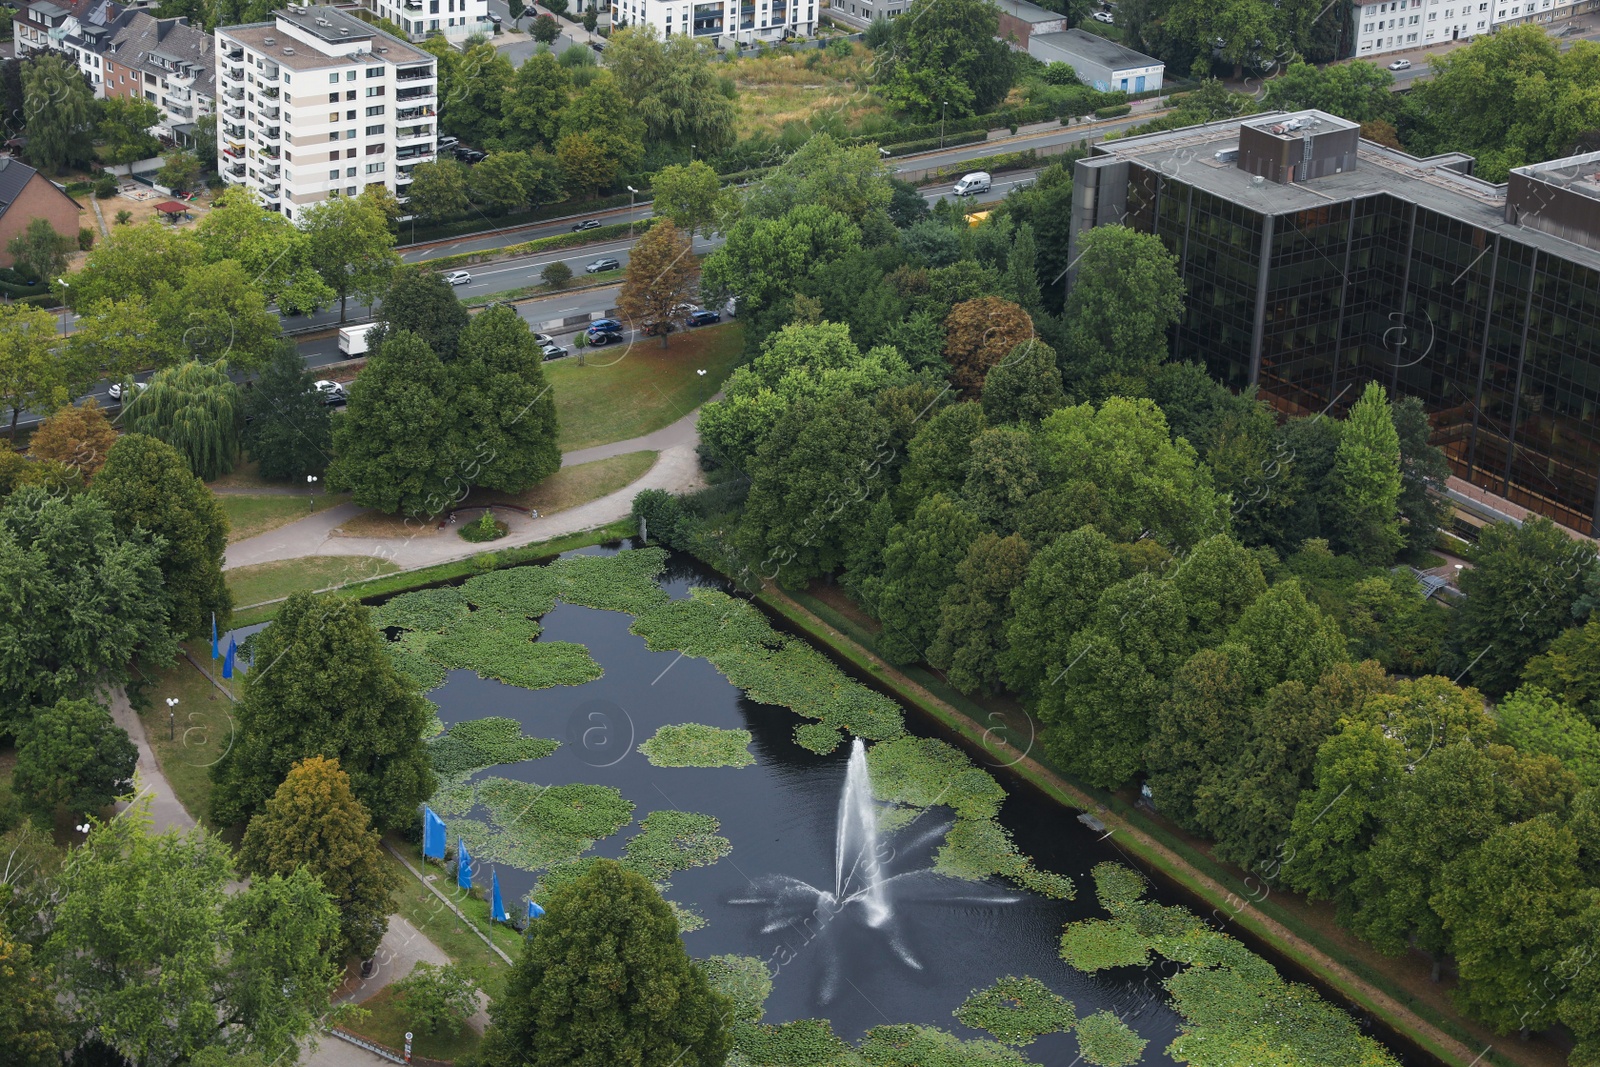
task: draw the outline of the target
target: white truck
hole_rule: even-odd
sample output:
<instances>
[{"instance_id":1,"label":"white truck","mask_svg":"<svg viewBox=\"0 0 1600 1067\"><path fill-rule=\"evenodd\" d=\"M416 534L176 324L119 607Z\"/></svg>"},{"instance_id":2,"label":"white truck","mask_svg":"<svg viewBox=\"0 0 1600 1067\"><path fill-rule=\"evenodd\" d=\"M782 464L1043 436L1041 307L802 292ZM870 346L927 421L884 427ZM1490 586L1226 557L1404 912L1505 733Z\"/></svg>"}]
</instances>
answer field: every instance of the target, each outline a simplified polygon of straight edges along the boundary
<instances>
[{"instance_id":1,"label":"white truck","mask_svg":"<svg viewBox=\"0 0 1600 1067\"><path fill-rule=\"evenodd\" d=\"M371 323L364 325L341 327L339 331L338 347L340 352L348 358L353 358L366 354L368 350L368 336L379 324Z\"/></svg>"}]
</instances>

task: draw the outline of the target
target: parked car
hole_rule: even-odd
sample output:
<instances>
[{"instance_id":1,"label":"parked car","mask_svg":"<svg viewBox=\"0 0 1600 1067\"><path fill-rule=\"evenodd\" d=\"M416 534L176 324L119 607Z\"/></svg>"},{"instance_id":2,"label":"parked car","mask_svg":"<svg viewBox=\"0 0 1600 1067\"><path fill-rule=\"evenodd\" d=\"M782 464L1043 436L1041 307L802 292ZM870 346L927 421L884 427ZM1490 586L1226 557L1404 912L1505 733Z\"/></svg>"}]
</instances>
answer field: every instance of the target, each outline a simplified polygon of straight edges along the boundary
<instances>
[{"instance_id":1,"label":"parked car","mask_svg":"<svg viewBox=\"0 0 1600 1067\"><path fill-rule=\"evenodd\" d=\"M615 319L603 318L592 322L586 331L586 337L591 345L601 346L624 339L625 328L621 322Z\"/></svg>"},{"instance_id":2,"label":"parked car","mask_svg":"<svg viewBox=\"0 0 1600 1067\"><path fill-rule=\"evenodd\" d=\"M600 228L603 224L599 219L588 219L575 224L571 228L573 232L580 232Z\"/></svg>"},{"instance_id":3,"label":"parked car","mask_svg":"<svg viewBox=\"0 0 1600 1067\"><path fill-rule=\"evenodd\" d=\"M621 269L621 262L617 259L608 257L595 260L586 265L585 270L587 274L596 274L601 272Z\"/></svg>"},{"instance_id":4,"label":"parked car","mask_svg":"<svg viewBox=\"0 0 1600 1067\"><path fill-rule=\"evenodd\" d=\"M437 143L437 147L440 152L450 151L456 148L459 144L459 139L453 136L447 136L438 139Z\"/></svg>"},{"instance_id":5,"label":"parked car","mask_svg":"<svg viewBox=\"0 0 1600 1067\"><path fill-rule=\"evenodd\" d=\"M552 343L540 346L544 360L549 360L561 358L569 355L570 351L561 345Z\"/></svg>"},{"instance_id":6,"label":"parked car","mask_svg":"<svg viewBox=\"0 0 1600 1067\"><path fill-rule=\"evenodd\" d=\"M314 384L315 388L320 392L325 405L337 405L346 403L348 399L347 393L341 384L330 380L317 380Z\"/></svg>"},{"instance_id":7,"label":"parked car","mask_svg":"<svg viewBox=\"0 0 1600 1067\"><path fill-rule=\"evenodd\" d=\"M492 13L487 16L491 22L497 26L501 26L503 21L501 16Z\"/></svg>"},{"instance_id":8,"label":"parked car","mask_svg":"<svg viewBox=\"0 0 1600 1067\"><path fill-rule=\"evenodd\" d=\"M696 327L705 326L721 322L721 315L715 311L705 310L696 310L687 317L686 322L689 327Z\"/></svg>"},{"instance_id":9,"label":"parked car","mask_svg":"<svg viewBox=\"0 0 1600 1067\"><path fill-rule=\"evenodd\" d=\"M670 319L665 319L657 321L646 323L641 331L646 336L657 336L674 332L678 325Z\"/></svg>"},{"instance_id":10,"label":"parked car","mask_svg":"<svg viewBox=\"0 0 1600 1067\"><path fill-rule=\"evenodd\" d=\"M557 343L551 335L543 333L535 332L532 337L538 345L543 346Z\"/></svg>"},{"instance_id":11,"label":"parked car","mask_svg":"<svg viewBox=\"0 0 1600 1067\"><path fill-rule=\"evenodd\" d=\"M445 281L452 286L469 283L472 279L471 273L463 270L451 272L445 275Z\"/></svg>"},{"instance_id":12,"label":"parked car","mask_svg":"<svg viewBox=\"0 0 1600 1067\"><path fill-rule=\"evenodd\" d=\"M142 391L147 388L147 384L142 382L125 383L121 382L114 382L109 386L108 393L111 400L120 402L126 394L130 399L136 391Z\"/></svg>"},{"instance_id":13,"label":"parked car","mask_svg":"<svg viewBox=\"0 0 1600 1067\"><path fill-rule=\"evenodd\" d=\"M454 149L454 153L458 160L471 164L480 162L486 157L486 153L482 151L463 146L459 146Z\"/></svg>"},{"instance_id":14,"label":"parked car","mask_svg":"<svg viewBox=\"0 0 1600 1067\"><path fill-rule=\"evenodd\" d=\"M1093 13L1092 18L1096 21L1105 24L1114 24L1114 16L1104 11L1098 11Z\"/></svg>"},{"instance_id":15,"label":"parked car","mask_svg":"<svg viewBox=\"0 0 1600 1067\"><path fill-rule=\"evenodd\" d=\"M1406 59L1398 59L1388 65L1388 69L1392 71L1397 71L1410 69L1412 65L1411 61Z\"/></svg>"}]
</instances>

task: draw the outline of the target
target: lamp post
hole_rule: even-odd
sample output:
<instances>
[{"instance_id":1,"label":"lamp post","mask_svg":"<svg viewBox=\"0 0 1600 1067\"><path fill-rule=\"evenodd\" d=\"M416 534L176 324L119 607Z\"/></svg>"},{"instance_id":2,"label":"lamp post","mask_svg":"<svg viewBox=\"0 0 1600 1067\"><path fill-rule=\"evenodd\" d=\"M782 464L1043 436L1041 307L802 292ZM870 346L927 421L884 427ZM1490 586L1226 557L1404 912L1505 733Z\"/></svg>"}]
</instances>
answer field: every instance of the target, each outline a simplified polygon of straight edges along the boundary
<instances>
[{"instance_id":1,"label":"lamp post","mask_svg":"<svg viewBox=\"0 0 1600 1067\"><path fill-rule=\"evenodd\" d=\"M317 476L307 474L306 478L308 485L308 496L309 510L314 512L314 485L318 480Z\"/></svg>"},{"instance_id":2,"label":"lamp post","mask_svg":"<svg viewBox=\"0 0 1600 1067\"><path fill-rule=\"evenodd\" d=\"M634 218L633 214L635 197L638 191L630 185L626 187L630 195L630 240L633 236L634 232Z\"/></svg>"},{"instance_id":3,"label":"lamp post","mask_svg":"<svg viewBox=\"0 0 1600 1067\"><path fill-rule=\"evenodd\" d=\"M64 335L67 331L67 323L68 307L65 302L65 294L63 291L63 301L61 311L61 331ZM58 278L57 283L65 290L70 287L70 283L64 278Z\"/></svg>"},{"instance_id":4,"label":"lamp post","mask_svg":"<svg viewBox=\"0 0 1600 1067\"><path fill-rule=\"evenodd\" d=\"M169 709L169 740L175 740L175 709L180 702L178 698L170 697L166 699L166 704Z\"/></svg>"},{"instance_id":5,"label":"lamp post","mask_svg":"<svg viewBox=\"0 0 1600 1067\"><path fill-rule=\"evenodd\" d=\"M945 145L945 121L947 101L941 101L941 150Z\"/></svg>"}]
</instances>

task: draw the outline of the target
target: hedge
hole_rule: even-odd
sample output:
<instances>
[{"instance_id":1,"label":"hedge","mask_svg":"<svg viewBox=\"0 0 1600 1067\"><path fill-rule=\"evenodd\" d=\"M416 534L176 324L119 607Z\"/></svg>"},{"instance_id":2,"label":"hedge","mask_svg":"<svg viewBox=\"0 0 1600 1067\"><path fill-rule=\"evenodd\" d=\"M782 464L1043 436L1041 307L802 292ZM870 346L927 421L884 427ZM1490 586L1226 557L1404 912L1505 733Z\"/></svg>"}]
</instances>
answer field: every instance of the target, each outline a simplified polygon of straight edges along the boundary
<instances>
[{"instance_id":1,"label":"hedge","mask_svg":"<svg viewBox=\"0 0 1600 1067\"><path fill-rule=\"evenodd\" d=\"M895 146L889 150L891 157L896 157L930 151L976 143L987 140L988 131L975 131L957 135L948 136L943 139L935 138L925 141L919 141Z\"/></svg>"},{"instance_id":2,"label":"hedge","mask_svg":"<svg viewBox=\"0 0 1600 1067\"><path fill-rule=\"evenodd\" d=\"M1018 151L977 158L928 170L922 179L923 183L935 183L957 175L978 171L997 173L1037 166L1041 159L1035 149Z\"/></svg>"},{"instance_id":3,"label":"hedge","mask_svg":"<svg viewBox=\"0 0 1600 1067\"><path fill-rule=\"evenodd\" d=\"M52 293L46 293L40 295L28 296L17 298L13 302L17 304L25 304L47 309L57 309L63 306L59 295Z\"/></svg>"},{"instance_id":4,"label":"hedge","mask_svg":"<svg viewBox=\"0 0 1600 1067\"><path fill-rule=\"evenodd\" d=\"M459 254L425 261L425 266L437 271L456 268L465 265L487 262L498 257L512 257L537 254L546 251L575 247L626 236L630 230L630 223L616 223L581 232L553 235L499 248ZM632 224L632 230L636 235L645 232L655 220L647 219Z\"/></svg>"},{"instance_id":5,"label":"hedge","mask_svg":"<svg viewBox=\"0 0 1600 1067\"><path fill-rule=\"evenodd\" d=\"M1096 109L1094 112L1095 117L1099 119L1106 119L1118 117L1129 114L1132 109L1132 104L1122 104Z\"/></svg>"},{"instance_id":6,"label":"hedge","mask_svg":"<svg viewBox=\"0 0 1600 1067\"><path fill-rule=\"evenodd\" d=\"M499 228L511 228L552 219L600 211L627 205L631 198L636 204L650 201L648 185L641 185L641 194L632 197L626 193L583 201L563 201L542 206L526 212L512 213L493 219L493 226L485 226L483 216L427 226L416 225L411 244L452 237L478 235ZM410 224L400 224L401 235L410 235L412 231Z\"/></svg>"},{"instance_id":7,"label":"hedge","mask_svg":"<svg viewBox=\"0 0 1600 1067\"><path fill-rule=\"evenodd\" d=\"M6 280L0 280L0 293L15 299L34 297L42 295L48 295L50 291L48 284L41 282L30 285L14 283Z\"/></svg>"}]
</instances>

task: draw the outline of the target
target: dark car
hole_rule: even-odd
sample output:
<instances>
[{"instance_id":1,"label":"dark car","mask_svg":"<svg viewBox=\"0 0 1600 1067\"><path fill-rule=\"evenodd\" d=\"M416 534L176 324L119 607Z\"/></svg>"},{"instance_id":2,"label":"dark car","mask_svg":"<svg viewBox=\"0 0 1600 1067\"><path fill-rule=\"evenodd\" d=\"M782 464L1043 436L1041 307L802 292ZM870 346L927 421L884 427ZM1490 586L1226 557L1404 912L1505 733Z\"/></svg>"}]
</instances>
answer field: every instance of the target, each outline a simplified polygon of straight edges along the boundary
<instances>
[{"instance_id":1,"label":"dark car","mask_svg":"<svg viewBox=\"0 0 1600 1067\"><path fill-rule=\"evenodd\" d=\"M615 319L603 318L593 321L586 331L586 335L591 345L602 346L623 339L625 331L623 324Z\"/></svg>"},{"instance_id":2,"label":"dark car","mask_svg":"<svg viewBox=\"0 0 1600 1067\"><path fill-rule=\"evenodd\" d=\"M486 156L486 152L462 146L456 148L454 151L458 160L468 163L477 163L482 161Z\"/></svg>"},{"instance_id":3,"label":"dark car","mask_svg":"<svg viewBox=\"0 0 1600 1067\"><path fill-rule=\"evenodd\" d=\"M676 323L670 320L661 320L655 322L645 323L642 332L647 336L657 336L674 332L677 327Z\"/></svg>"},{"instance_id":4,"label":"dark car","mask_svg":"<svg viewBox=\"0 0 1600 1067\"><path fill-rule=\"evenodd\" d=\"M580 232L600 228L603 224L600 220L594 219L590 219L574 224L571 228L573 232Z\"/></svg>"},{"instance_id":5,"label":"dark car","mask_svg":"<svg viewBox=\"0 0 1600 1067\"><path fill-rule=\"evenodd\" d=\"M689 315L686 320L687 325L691 327L697 327L720 323L721 317L718 312L706 310L696 310Z\"/></svg>"},{"instance_id":6,"label":"dark car","mask_svg":"<svg viewBox=\"0 0 1600 1067\"><path fill-rule=\"evenodd\" d=\"M621 264L618 259L609 257L595 260L586 265L585 270L587 274L592 274L621 269Z\"/></svg>"},{"instance_id":7,"label":"dark car","mask_svg":"<svg viewBox=\"0 0 1600 1067\"><path fill-rule=\"evenodd\" d=\"M542 355L544 360L550 360L562 358L568 356L570 353L568 349L561 345L552 343L541 346Z\"/></svg>"}]
</instances>

